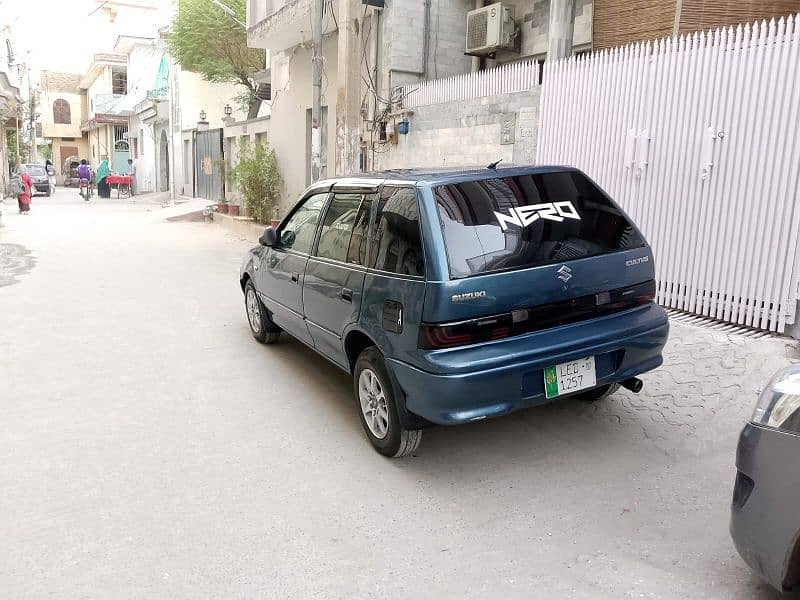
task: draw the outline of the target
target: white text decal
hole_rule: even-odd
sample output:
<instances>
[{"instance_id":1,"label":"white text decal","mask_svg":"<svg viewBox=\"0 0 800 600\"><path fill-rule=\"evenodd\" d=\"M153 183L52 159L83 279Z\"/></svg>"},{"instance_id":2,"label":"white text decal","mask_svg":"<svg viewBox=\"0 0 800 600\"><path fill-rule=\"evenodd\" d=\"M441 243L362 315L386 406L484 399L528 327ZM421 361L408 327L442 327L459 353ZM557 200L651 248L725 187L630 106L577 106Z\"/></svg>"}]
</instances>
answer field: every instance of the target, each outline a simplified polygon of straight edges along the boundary
<instances>
[{"instance_id":1,"label":"white text decal","mask_svg":"<svg viewBox=\"0 0 800 600\"><path fill-rule=\"evenodd\" d=\"M503 231L506 231L509 224L525 227L540 219L562 222L565 218L570 219L580 220L580 216L570 201L563 201L561 202L537 204L508 209L510 210L508 215L494 211L494 213Z\"/></svg>"}]
</instances>

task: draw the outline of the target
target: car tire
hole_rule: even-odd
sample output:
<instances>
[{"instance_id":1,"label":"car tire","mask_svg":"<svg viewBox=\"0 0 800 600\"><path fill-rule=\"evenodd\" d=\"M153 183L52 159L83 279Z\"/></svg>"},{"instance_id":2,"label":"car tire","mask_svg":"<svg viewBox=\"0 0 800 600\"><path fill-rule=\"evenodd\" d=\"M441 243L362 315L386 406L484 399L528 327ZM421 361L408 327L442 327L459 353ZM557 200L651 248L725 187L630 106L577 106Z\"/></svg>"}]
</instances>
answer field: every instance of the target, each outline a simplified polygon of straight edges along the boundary
<instances>
[{"instance_id":1,"label":"car tire","mask_svg":"<svg viewBox=\"0 0 800 600\"><path fill-rule=\"evenodd\" d=\"M365 434L376 451L387 457L402 457L412 454L419 446L422 436L422 431L418 429L410 430L403 428L399 415L397 403L397 394L383 357L379 350L373 346L362 351L356 362L354 370L354 395L359 415Z\"/></svg>"},{"instance_id":2,"label":"car tire","mask_svg":"<svg viewBox=\"0 0 800 600\"><path fill-rule=\"evenodd\" d=\"M611 383L594 388L576 395L576 398L588 402L595 402L606 398L618 391L620 387L620 383Z\"/></svg>"},{"instance_id":3,"label":"car tire","mask_svg":"<svg viewBox=\"0 0 800 600\"><path fill-rule=\"evenodd\" d=\"M246 313L251 332L254 338L261 343L268 344L275 343L280 337L281 330L272 320L268 312L259 299L252 281L248 280L244 290Z\"/></svg>"},{"instance_id":4,"label":"car tire","mask_svg":"<svg viewBox=\"0 0 800 600\"><path fill-rule=\"evenodd\" d=\"M51 195L51 190L48 186L48 188L45 192L45 196L48 197L52 196Z\"/></svg>"}]
</instances>

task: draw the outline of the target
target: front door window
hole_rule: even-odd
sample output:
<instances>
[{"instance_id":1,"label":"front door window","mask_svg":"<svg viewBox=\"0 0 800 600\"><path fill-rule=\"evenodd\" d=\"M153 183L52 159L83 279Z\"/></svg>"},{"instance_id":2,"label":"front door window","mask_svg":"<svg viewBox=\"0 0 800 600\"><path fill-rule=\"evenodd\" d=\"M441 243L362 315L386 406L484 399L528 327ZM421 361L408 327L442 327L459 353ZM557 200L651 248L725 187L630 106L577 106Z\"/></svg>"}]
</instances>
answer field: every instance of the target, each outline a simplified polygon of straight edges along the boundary
<instances>
[{"instance_id":1,"label":"front door window","mask_svg":"<svg viewBox=\"0 0 800 600\"><path fill-rule=\"evenodd\" d=\"M327 193L320 193L312 196L305 200L286 222L280 230L280 247L284 249L309 254L311 249L319 220L320 214L327 198Z\"/></svg>"}]
</instances>

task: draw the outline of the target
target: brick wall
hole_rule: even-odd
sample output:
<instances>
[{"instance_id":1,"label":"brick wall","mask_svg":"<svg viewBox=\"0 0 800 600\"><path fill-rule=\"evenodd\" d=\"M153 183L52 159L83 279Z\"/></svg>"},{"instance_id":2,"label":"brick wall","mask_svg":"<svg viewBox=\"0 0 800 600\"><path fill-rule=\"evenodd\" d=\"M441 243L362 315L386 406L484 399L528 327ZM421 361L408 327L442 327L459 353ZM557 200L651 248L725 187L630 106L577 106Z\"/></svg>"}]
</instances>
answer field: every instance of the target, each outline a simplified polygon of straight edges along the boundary
<instances>
[{"instance_id":1,"label":"brick wall","mask_svg":"<svg viewBox=\"0 0 800 600\"><path fill-rule=\"evenodd\" d=\"M483 166L501 158L505 164L530 164L534 162L538 121L539 87L528 91L480 98L458 102L416 107L409 118L410 130L408 134L398 136L398 145L388 144L376 147L373 162L373 170L396 168L462 166ZM503 140L503 133L512 133L512 138Z\"/></svg>"}]
</instances>

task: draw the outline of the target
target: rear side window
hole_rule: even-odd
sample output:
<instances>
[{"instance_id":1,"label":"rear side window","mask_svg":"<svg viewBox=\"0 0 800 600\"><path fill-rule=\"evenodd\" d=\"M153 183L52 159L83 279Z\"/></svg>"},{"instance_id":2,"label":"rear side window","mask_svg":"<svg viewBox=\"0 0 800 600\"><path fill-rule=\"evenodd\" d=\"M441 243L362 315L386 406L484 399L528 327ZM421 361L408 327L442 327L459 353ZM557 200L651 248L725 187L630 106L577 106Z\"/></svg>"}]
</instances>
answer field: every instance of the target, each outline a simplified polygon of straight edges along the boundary
<instances>
[{"instance_id":1,"label":"rear side window","mask_svg":"<svg viewBox=\"0 0 800 600\"><path fill-rule=\"evenodd\" d=\"M405 275L424 276L424 257L421 238L416 188L384 187L380 195L374 232L371 242L370 267L378 270Z\"/></svg>"},{"instance_id":2,"label":"rear side window","mask_svg":"<svg viewBox=\"0 0 800 600\"><path fill-rule=\"evenodd\" d=\"M436 187L434 193L447 251L451 278L460 278L482 273L525 268L578 259L642 246L646 243L634 226L600 189L581 173L569 171L480 180Z\"/></svg>"}]
</instances>

